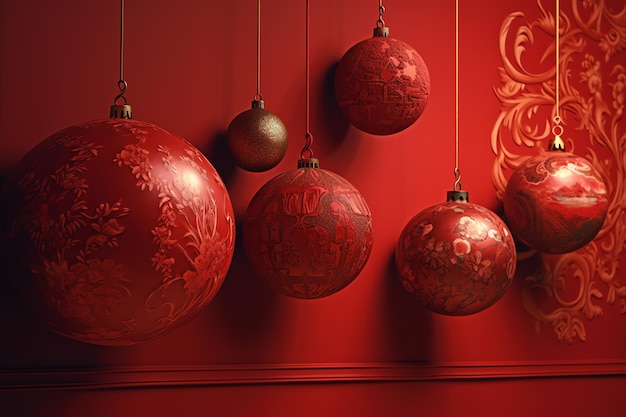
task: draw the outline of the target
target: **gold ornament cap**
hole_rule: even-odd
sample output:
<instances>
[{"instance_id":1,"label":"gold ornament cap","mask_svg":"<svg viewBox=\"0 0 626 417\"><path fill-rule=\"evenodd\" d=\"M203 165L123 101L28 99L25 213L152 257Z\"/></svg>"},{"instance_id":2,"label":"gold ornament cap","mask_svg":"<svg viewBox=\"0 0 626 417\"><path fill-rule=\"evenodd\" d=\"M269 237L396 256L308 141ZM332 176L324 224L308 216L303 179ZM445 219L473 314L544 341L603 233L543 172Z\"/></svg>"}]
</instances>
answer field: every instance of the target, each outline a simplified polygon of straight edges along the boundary
<instances>
[{"instance_id":1,"label":"gold ornament cap","mask_svg":"<svg viewBox=\"0 0 626 417\"><path fill-rule=\"evenodd\" d=\"M448 191L447 194L447 201L469 202L469 193L466 191L456 190L452 190L454 191Z\"/></svg>"},{"instance_id":2,"label":"gold ornament cap","mask_svg":"<svg viewBox=\"0 0 626 417\"><path fill-rule=\"evenodd\" d=\"M132 119L132 111L131 106L127 104L119 105L115 104L117 105L112 105L110 108L110 118L117 118Z\"/></svg>"},{"instance_id":3,"label":"gold ornament cap","mask_svg":"<svg viewBox=\"0 0 626 417\"><path fill-rule=\"evenodd\" d=\"M261 94L255 94L251 103L251 108L254 109L264 109L264 101Z\"/></svg>"},{"instance_id":4,"label":"gold ornament cap","mask_svg":"<svg viewBox=\"0 0 626 417\"><path fill-rule=\"evenodd\" d=\"M373 36L376 37L389 37L389 27L383 26L378 27L374 28L373 32Z\"/></svg>"},{"instance_id":5,"label":"gold ornament cap","mask_svg":"<svg viewBox=\"0 0 626 417\"><path fill-rule=\"evenodd\" d=\"M565 144L560 135L555 135L554 139L552 141L549 146L549 150L552 151L565 151Z\"/></svg>"},{"instance_id":6,"label":"gold ornament cap","mask_svg":"<svg viewBox=\"0 0 626 417\"><path fill-rule=\"evenodd\" d=\"M303 158L298 160L297 168L319 168L319 160L316 158Z\"/></svg>"}]
</instances>

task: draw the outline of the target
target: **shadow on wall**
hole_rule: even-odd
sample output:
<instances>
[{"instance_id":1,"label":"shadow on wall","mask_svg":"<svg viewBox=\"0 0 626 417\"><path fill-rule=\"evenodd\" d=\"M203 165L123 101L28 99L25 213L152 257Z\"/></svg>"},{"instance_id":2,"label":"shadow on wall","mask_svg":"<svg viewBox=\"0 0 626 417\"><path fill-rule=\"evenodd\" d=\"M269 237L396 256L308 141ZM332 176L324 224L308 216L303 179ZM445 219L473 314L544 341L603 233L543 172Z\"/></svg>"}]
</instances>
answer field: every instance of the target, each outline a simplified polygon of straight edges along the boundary
<instances>
[{"instance_id":1,"label":"shadow on wall","mask_svg":"<svg viewBox=\"0 0 626 417\"><path fill-rule=\"evenodd\" d=\"M435 313L430 312L416 296L405 290L398 275L395 264L395 252L392 252L388 262L382 289L383 311L389 346L387 350L394 359L403 362L427 362L432 357L431 352L433 348L433 321L431 316Z\"/></svg>"},{"instance_id":2,"label":"shadow on wall","mask_svg":"<svg viewBox=\"0 0 626 417\"><path fill-rule=\"evenodd\" d=\"M211 163L218 173L225 184L228 185L236 169L236 162L229 149L227 143L227 136L226 131L221 131L214 135L213 139L208 141L212 146L208 149L199 149Z\"/></svg>"},{"instance_id":3,"label":"shadow on wall","mask_svg":"<svg viewBox=\"0 0 626 417\"><path fill-rule=\"evenodd\" d=\"M343 142L348 132L350 125L349 121L345 118L336 100L334 85L334 80L338 62L336 62L329 67L325 74L323 89L321 97L323 98L319 103L316 109L316 113L320 115L320 120L316 120L315 126L319 129L319 134L324 140L323 146L325 155L330 153L339 147Z\"/></svg>"},{"instance_id":4,"label":"shadow on wall","mask_svg":"<svg viewBox=\"0 0 626 417\"><path fill-rule=\"evenodd\" d=\"M229 272L218 294L209 306L211 316L218 317L219 335L235 357L248 358L261 352L251 353L250 349L260 350L272 348L272 330L279 319L277 309L278 298L282 296L276 293L259 278L248 264L243 248L241 223L237 222L237 229L235 251Z\"/></svg>"}]
</instances>

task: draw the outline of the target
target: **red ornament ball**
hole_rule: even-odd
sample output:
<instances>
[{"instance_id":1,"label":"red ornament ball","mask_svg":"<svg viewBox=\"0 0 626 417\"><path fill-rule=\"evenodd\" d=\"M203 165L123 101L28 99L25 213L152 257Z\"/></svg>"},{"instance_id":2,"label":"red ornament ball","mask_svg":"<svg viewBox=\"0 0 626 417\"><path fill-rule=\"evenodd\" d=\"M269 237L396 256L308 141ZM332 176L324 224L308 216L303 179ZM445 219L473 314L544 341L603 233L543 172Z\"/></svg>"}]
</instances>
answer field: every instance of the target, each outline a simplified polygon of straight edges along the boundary
<instances>
[{"instance_id":1,"label":"red ornament ball","mask_svg":"<svg viewBox=\"0 0 626 417\"><path fill-rule=\"evenodd\" d=\"M419 54L409 45L402 41L384 36L375 36L356 44L347 51L341 59L337 67L334 81L335 95L340 109L351 124L362 131L376 135L390 135L401 131L412 125L422 114L426 106L430 91L430 76L427 66Z\"/></svg>"},{"instance_id":2,"label":"red ornament ball","mask_svg":"<svg viewBox=\"0 0 626 417\"><path fill-rule=\"evenodd\" d=\"M257 108L253 101L253 108L243 111L232 120L227 129L227 144L238 166L246 170L254 172L260 172L268 170L276 166L283 158L286 153L288 144L288 137L286 128L282 121L274 114L264 109L261 101Z\"/></svg>"},{"instance_id":3,"label":"red ornament ball","mask_svg":"<svg viewBox=\"0 0 626 417\"><path fill-rule=\"evenodd\" d=\"M243 225L243 242L246 255L251 265L267 284L282 294L296 298L309 299L325 297L342 289L352 282L364 267L369 257L373 242L371 213L363 197L348 181L333 172L318 168L305 167L281 173L263 185L250 202Z\"/></svg>"},{"instance_id":4,"label":"red ornament ball","mask_svg":"<svg viewBox=\"0 0 626 417\"><path fill-rule=\"evenodd\" d=\"M608 196L606 187L599 172L584 158L562 151L548 151L539 155L529 158L514 171L509 180L503 198L504 210L508 225L516 238L526 245L540 252L550 254L561 254L571 252L581 248L593 240L603 225L608 210Z\"/></svg>"},{"instance_id":5,"label":"red ornament ball","mask_svg":"<svg viewBox=\"0 0 626 417\"><path fill-rule=\"evenodd\" d=\"M410 220L404 228L398 242L395 255L396 265L405 289L418 296L430 310L436 313L456 316L473 314L484 310L500 299L506 291L513 278L516 266L516 253L513 239L503 221L491 211L481 206L467 202L449 201L425 209Z\"/></svg>"},{"instance_id":6,"label":"red ornament ball","mask_svg":"<svg viewBox=\"0 0 626 417\"><path fill-rule=\"evenodd\" d=\"M33 300L54 332L82 342L104 345L131 345L153 339L187 320L213 299L227 274L234 250L235 230L233 211L228 193L218 174L206 158L190 143L152 124L128 119L113 118L87 122L69 127L47 138L24 156L12 174L10 197L11 210L15 213L11 235L32 274L27 285Z\"/></svg>"}]
</instances>

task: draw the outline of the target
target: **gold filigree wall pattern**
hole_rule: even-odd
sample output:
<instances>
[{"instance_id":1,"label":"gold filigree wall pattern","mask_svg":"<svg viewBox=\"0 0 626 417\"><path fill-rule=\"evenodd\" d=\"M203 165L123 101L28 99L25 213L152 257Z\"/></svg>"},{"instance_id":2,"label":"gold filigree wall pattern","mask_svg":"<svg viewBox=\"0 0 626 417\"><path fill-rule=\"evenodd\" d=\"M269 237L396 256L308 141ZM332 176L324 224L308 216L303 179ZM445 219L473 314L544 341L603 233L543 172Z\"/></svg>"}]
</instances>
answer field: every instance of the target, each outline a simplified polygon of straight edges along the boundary
<instances>
[{"instance_id":1,"label":"gold filigree wall pattern","mask_svg":"<svg viewBox=\"0 0 626 417\"><path fill-rule=\"evenodd\" d=\"M551 324L559 341L586 340L585 320L592 320L604 314L600 302L607 303L621 314L626 314L626 279L618 273L626 239L626 222L624 217L626 165L626 127L623 120L626 92L626 5L616 0L611 7L603 0L573 0L560 7L560 111L568 151L585 157L601 172L610 196L608 216L595 241L578 251L562 255L534 255L540 262L534 263L524 277L523 301L526 309L536 321L537 332L545 324ZM519 11L510 14L502 23L499 35L499 48L503 66L498 69L502 84L494 89L502 110L492 129L491 147L496 156L492 168L492 179L498 198L502 199L509 174L529 156L545 150L551 137L551 121L555 113L555 73L556 69L555 42L556 37L555 10L538 1L539 16L535 20L524 22L525 14Z\"/></svg>"}]
</instances>

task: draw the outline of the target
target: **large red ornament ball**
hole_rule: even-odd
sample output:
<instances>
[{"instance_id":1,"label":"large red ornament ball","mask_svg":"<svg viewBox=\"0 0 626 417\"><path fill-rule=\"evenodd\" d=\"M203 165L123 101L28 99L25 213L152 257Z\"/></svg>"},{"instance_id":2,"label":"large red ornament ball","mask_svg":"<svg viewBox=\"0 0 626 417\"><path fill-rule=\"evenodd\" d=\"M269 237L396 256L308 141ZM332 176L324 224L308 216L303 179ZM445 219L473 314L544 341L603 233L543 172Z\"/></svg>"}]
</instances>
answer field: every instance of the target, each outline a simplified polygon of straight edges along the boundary
<instances>
[{"instance_id":1,"label":"large red ornament ball","mask_svg":"<svg viewBox=\"0 0 626 417\"><path fill-rule=\"evenodd\" d=\"M254 172L260 172L268 170L276 166L283 158L286 153L288 145L287 129L278 116L264 109L262 101L253 102L253 107L238 114L230 123L227 130L227 144L238 166L246 170Z\"/></svg>"},{"instance_id":2,"label":"large red ornament ball","mask_svg":"<svg viewBox=\"0 0 626 417\"><path fill-rule=\"evenodd\" d=\"M428 69L418 52L405 42L385 36L375 36L358 43L351 47L340 60L336 70L334 82L336 100L342 112L352 125L361 130L376 135L390 135L401 131L412 125L422 114L426 106L430 91L430 77Z\"/></svg>"},{"instance_id":3,"label":"large red ornament ball","mask_svg":"<svg viewBox=\"0 0 626 417\"><path fill-rule=\"evenodd\" d=\"M10 197L11 211L15 213L11 238L19 247L25 263L32 273L26 286L34 302L53 331L79 341L102 345L130 345L151 340L190 318L213 299L223 282L229 268L234 249L235 227L230 197L219 175L199 150L186 141L152 124L128 119L113 118L74 125L50 136L23 157L12 175Z\"/></svg>"},{"instance_id":4,"label":"large red ornament ball","mask_svg":"<svg viewBox=\"0 0 626 417\"><path fill-rule=\"evenodd\" d=\"M436 313L456 316L473 314L484 310L500 299L505 293L513 278L516 267L516 253L513 239L503 221L491 211L481 206L467 202L449 201L425 209L410 220L404 228L398 242L395 255L396 265L405 289L418 296L430 310Z\"/></svg>"},{"instance_id":5,"label":"large red ornament ball","mask_svg":"<svg viewBox=\"0 0 626 417\"><path fill-rule=\"evenodd\" d=\"M243 225L243 242L246 255L251 265L268 285L284 295L305 299L321 298L333 294L350 284L364 267L369 257L373 242L371 213L363 197L348 181L333 172L318 168L306 167L288 171L276 176L261 187L250 202Z\"/></svg>"},{"instance_id":6,"label":"large red ornament ball","mask_svg":"<svg viewBox=\"0 0 626 417\"><path fill-rule=\"evenodd\" d=\"M561 254L574 251L581 248L593 240L603 225L608 210L608 196L606 187L599 172L584 158L562 151L548 151L528 159L514 171L509 180L503 198L504 210L508 225L516 238L526 245L542 253Z\"/></svg>"}]
</instances>

